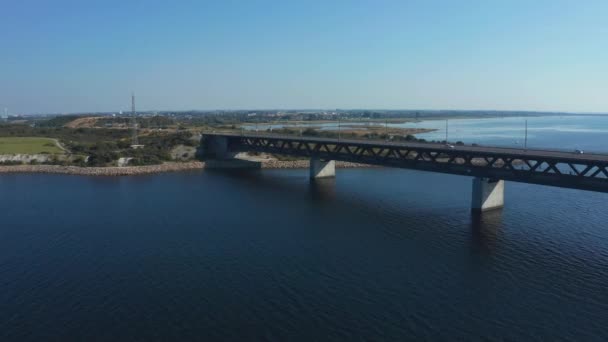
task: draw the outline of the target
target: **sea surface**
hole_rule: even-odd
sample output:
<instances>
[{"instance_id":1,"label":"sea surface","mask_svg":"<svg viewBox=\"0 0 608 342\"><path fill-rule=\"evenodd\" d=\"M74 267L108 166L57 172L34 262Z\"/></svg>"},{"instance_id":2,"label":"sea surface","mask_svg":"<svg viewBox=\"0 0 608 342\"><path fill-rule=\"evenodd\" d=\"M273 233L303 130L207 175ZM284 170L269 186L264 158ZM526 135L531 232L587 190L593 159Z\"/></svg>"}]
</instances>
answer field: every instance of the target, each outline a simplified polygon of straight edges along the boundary
<instances>
[{"instance_id":1,"label":"sea surface","mask_svg":"<svg viewBox=\"0 0 608 342\"><path fill-rule=\"evenodd\" d=\"M351 129L359 126L372 125L391 128L423 128L432 129L436 131L415 135L428 140L445 141L447 124L448 141L453 142L461 141L467 144L480 144L492 146L517 147L524 148L524 145L531 148L573 151L577 149L596 153L601 152L608 153L608 115L547 115L545 116L477 118L464 118L445 120L424 120L416 122L394 123L385 124L377 121L359 121L355 122L345 121L341 122L301 124L297 126L284 124L262 125L247 125L244 129L263 131L280 128L315 127L325 130Z\"/></svg>"},{"instance_id":2,"label":"sea surface","mask_svg":"<svg viewBox=\"0 0 608 342\"><path fill-rule=\"evenodd\" d=\"M338 169L336 179L310 183L307 170L197 171L130 177L94 177L34 174L0 175L0 341L165 341L169 340L282 341L400 341L407 340L608 341L608 194L508 182L506 186L506 208L479 216L470 214L471 178L398 169ZM598 125L593 117L588 125L565 118L557 137L550 138L552 130L535 129L533 135L537 141L572 141L577 147L602 150L608 125ZM469 133L462 124L461 139L473 139L477 131ZM581 140L571 126L588 131Z\"/></svg>"}]
</instances>

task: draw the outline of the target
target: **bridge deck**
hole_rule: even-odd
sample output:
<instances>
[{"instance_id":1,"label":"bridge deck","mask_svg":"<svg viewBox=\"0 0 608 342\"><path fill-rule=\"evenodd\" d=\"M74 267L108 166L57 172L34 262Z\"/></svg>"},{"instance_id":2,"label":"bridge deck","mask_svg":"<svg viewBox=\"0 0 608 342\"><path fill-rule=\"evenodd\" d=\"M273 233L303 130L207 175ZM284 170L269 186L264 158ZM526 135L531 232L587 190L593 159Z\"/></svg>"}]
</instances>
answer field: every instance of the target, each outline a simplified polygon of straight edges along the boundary
<instances>
[{"instance_id":1,"label":"bridge deck","mask_svg":"<svg viewBox=\"0 0 608 342\"><path fill-rule=\"evenodd\" d=\"M399 147L426 150L438 150L467 152L477 154L519 156L527 158L553 158L561 160L569 160L575 162L604 162L608 163L608 154L604 154L588 153L578 154L574 151L570 152L564 151L536 149L522 149L503 147L477 146L465 145L453 145L454 149L448 149L445 144L439 143L403 142L395 142L379 140L347 139L287 135L269 134L262 134L214 133L204 133L205 136L221 136L239 138L273 139L282 140L289 140L295 142L304 142L334 144L343 144L376 147Z\"/></svg>"},{"instance_id":2,"label":"bridge deck","mask_svg":"<svg viewBox=\"0 0 608 342\"><path fill-rule=\"evenodd\" d=\"M228 149L232 151L252 151L347 161L370 164L480 177L597 191L608 192L608 154L580 154L573 152L493 147L456 145L452 147L437 143L397 142L370 140L340 139L273 134L203 133L204 138L222 137L227 139Z\"/></svg>"}]
</instances>

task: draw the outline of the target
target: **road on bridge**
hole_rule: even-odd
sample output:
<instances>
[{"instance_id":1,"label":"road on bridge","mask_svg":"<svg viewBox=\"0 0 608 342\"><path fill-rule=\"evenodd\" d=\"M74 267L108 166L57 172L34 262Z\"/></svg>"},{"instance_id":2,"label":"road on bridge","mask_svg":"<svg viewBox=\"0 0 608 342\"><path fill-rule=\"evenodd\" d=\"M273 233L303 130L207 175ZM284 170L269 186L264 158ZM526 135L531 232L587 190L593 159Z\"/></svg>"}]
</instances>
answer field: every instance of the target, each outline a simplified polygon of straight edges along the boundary
<instances>
[{"instance_id":1,"label":"road on bridge","mask_svg":"<svg viewBox=\"0 0 608 342\"><path fill-rule=\"evenodd\" d=\"M419 150L439 150L468 152L476 154L519 156L529 159L545 159L550 158L564 161L571 160L574 162L604 162L608 163L608 154L575 153L577 151L564 151L537 149L523 149L503 147L460 145L449 145L454 147L449 147L442 143L404 142L395 142L382 140L360 139L349 139L286 135L250 133L245 134L231 133L217 133L203 133L203 135L211 135L241 138L259 138L264 139L269 138L274 139L316 143L326 143L331 144L336 143L352 145L364 145L372 147L400 147Z\"/></svg>"}]
</instances>

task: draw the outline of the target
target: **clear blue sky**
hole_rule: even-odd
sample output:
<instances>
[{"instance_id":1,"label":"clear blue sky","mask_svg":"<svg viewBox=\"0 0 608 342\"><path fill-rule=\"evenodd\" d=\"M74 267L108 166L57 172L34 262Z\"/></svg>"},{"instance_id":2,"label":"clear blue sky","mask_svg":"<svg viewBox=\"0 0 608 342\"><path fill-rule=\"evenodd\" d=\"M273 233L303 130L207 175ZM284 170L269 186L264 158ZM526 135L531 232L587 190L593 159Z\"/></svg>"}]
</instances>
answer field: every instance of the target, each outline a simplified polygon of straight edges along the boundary
<instances>
[{"instance_id":1,"label":"clear blue sky","mask_svg":"<svg viewBox=\"0 0 608 342\"><path fill-rule=\"evenodd\" d=\"M159 1L5 0L0 2L0 107L8 107L11 113L111 111L129 107L131 89L135 91L140 109L339 108L373 108L542 110L608 112L608 1L515 0L443 1L244 1Z\"/></svg>"}]
</instances>

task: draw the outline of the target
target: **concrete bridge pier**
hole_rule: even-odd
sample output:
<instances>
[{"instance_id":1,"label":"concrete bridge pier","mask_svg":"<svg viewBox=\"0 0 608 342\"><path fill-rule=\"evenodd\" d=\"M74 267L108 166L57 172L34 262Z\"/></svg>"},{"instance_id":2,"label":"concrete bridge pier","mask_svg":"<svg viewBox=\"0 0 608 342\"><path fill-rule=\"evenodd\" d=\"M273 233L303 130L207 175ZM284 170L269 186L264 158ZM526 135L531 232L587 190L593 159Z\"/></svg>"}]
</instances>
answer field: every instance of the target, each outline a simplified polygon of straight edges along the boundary
<instances>
[{"instance_id":1,"label":"concrete bridge pier","mask_svg":"<svg viewBox=\"0 0 608 342\"><path fill-rule=\"evenodd\" d=\"M472 211L478 213L501 208L504 206L504 181L500 180L485 178L473 178L472 205Z\"/></svg>"},{"instance_id":2,"label":"concrete bridge pier","mask_svg":"<svg viewBox=\"0 0 608 342\"><path fill-rule=\"evenodd\" d=\"M310 161L310 178L313 179L324 178L335 177L335 161L333 160L326 161L318 159L319 158L312 157Z\"/></svg>"}]
</instances>

